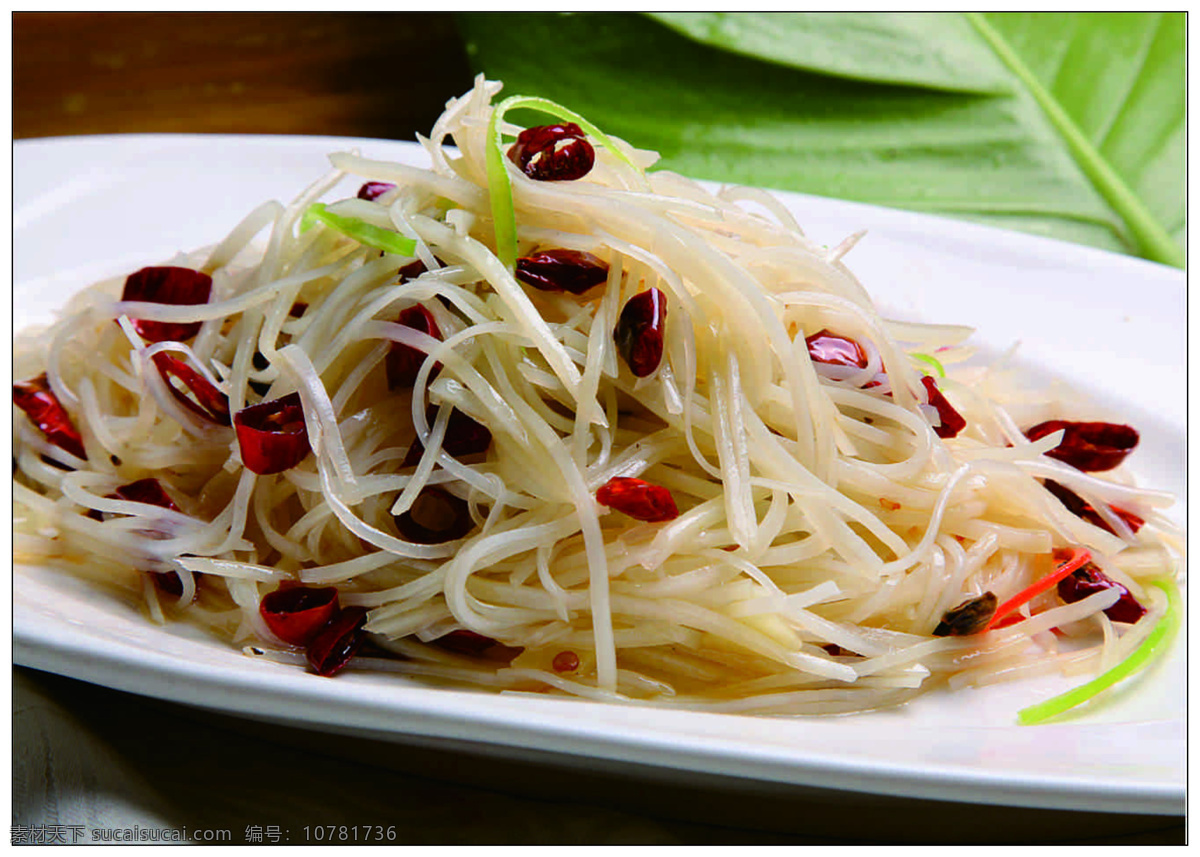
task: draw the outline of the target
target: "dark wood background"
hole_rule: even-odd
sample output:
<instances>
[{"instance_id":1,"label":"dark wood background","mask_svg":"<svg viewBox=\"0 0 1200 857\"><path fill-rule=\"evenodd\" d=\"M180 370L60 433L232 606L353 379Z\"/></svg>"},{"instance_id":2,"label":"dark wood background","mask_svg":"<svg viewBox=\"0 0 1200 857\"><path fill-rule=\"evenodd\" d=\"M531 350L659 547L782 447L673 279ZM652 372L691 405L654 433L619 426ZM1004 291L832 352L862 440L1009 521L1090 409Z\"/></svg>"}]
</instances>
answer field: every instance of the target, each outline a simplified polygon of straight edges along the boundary
<instances>
[{"instance_id":1,"label":"dark wood background","mask_svg":"<svg viewBox=\"0 0 1200 857\"><path fill-rule=\"evenodd\" d=\"M427 132L448 98L468 90L473 76L451 14L420 13L14 13L13 20L13 137L19 138L105 133L167 132L319 134L378 137L411 140L416 132Z\"/></svg>"}]
</instances>

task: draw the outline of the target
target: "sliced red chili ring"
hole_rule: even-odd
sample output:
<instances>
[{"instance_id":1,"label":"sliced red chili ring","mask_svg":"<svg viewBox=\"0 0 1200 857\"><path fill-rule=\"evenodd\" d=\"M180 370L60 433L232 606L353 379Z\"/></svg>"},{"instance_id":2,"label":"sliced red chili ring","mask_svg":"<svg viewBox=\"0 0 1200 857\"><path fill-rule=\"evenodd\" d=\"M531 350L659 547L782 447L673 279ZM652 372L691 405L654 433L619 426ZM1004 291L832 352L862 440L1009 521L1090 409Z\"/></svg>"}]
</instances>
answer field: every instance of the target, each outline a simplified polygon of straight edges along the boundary
<instances>
[{"instance_id":1,"label":"sliced red chili ring","mask_svg":"<svg viewBox=\"0 0 1200 857\"><path fill-rule=\"evenodd\" d=\"M196 305L208 303L211 294L212 278L203 272L186 268L170 266L145 267L127 277L121 300L174 305ZM176 323L134 319L133 326L142 337L150 342L171 341L182 341L196 335L201 327L201 322Z\"/></svg>"},{"instance_id":2,"label":"sliced red chili ring","mask_svg":"<svg viewBox=\"0 0 1200 857\"><path fill-rule=\"evenodd\" d=\"M150 477L120 487L112 494L106 496L110 499L118 499L157 506L174 511L180 510L156 478ZM159 572L151 571L150 576L157 587L166 594L179 598L183 592L183 582L176 571Z\"/></svg>"},{"instance_id":3,"label":"sliced red chili ring","mask_svg":"<svg viewBox=\"0 0 1200 857\"><path fill-rule=\"evenodd\" d=\"M183 582L179 575L174 571L162 572L147 572L157 589L166 594L178 600L183 594Z\"/></svg>"},{"instance_id":4,"label":"sliced red chili ring","mask_svg":"<svg viewBox=\"0 0 1200 857\"><path fill-rule=\"evenodd\" d=\"M230 426L228 397L207 380L201 373L195 370L182 360L165 352L154 353L152 360L160 375L173 395L180 403L199 416L220 425ZM171 378L176 378L183 383L196 399L190 398L172 382Z\"/></svg>"},{"instance_id":5,"label":"sliced red chili ring","mask_svg":"<svg viewBox=\"0 0 1200 857\"><path fill-rule=\"evenodd\" d=\"M148 504L179 512L178 507L165 490L157 478L149 477L117 488L114 493L107 495L107 499L117 499ZM165 594L177 599L181 597L183 592L183 581L176 571L161 572L149 571L150 578L157 588ZM194 577L198 583L201 576L197 573Z\"/></svg>"},{"instance_id":6,"label":"sliced red chili ring","mask_svg":"<svg viewBox=\"0 0 1200 857\"><path fill-rule=\"evenodd\" d=\"M954 408L944 396L931 376L922 376L922 382L928 394L928 403L937 409L941 424L933 429L937 435L944 439L953 438L966 427L966 420Z\"/></svg>"},{"instance_id":7,"label":"sliced red chili ring","mask_svg":"<svg viewBox=\"0 0 1200 857\"><path fill-rule=\"evenodd\" d=\"M388 182L372 181L368 181L361 186L356 194L357 198L369 201L374 201L389 191L395 189L396 185Z\"/></svg>"},{"instance_id":8,"label":"sliced red chili ring","mask_svg":"<svg viewBox=\"0 0 1200 857\"><path fill-rule=\"evenodd\" d=\"M394 517L398 532L408 541L419 544L439 544L464 538L475 527L467 502L446 490L436 486L428 486L422 490L408 511Z\"/></svg>"},{"instance_id":9,"label":"sliced red chili ring","mask_svg":"<svg viewBox=\"0 0 1200 857\"><path fill-rule=\"evenodd\" d=\"M670 491L664 487L637 478L625 477L613 477L596 491L596 498L598 502L639 520L647 522L662 522L672 520L678 516L678 510Z\"/></svg>"},{"instance_id":10,"label":"sliced red chili ring","mask_svg":"<svg viewBox=\"0 0 1200 857\"><path fill-rule=\"evenodd\" d=\"M263 475L282 472L300 463L311 452L301 400L297 392L278 399L241 409L233 418L243 463L250 471Z\"/></svg>"},{"instance_id":11,"label":"sliced red chili ring","mask_svg":"<svg viewBox=\"0 0 1200 857\"><path fill-rule=\"evenodd\" d=\"M149 477L120 487L112 494L108 495L108 499L119 499L127 501L143 503L169 509L173 511L179 511L178 507L167 493L157 478Z\"/></svg>"},{"instance_id":12,"label":"sliced red chili ring","mask_svg":"<svg viewBox=\"0 0 1200 857\"><path fill-rule=\"evenodd\" d=\"M272 632L283 641L292 645L307 645L330 621L339 610L338 593L337 587L323 587L317 588L293 585L283 585L261 598L260 614Z\"/></svg>"},{"instance_id":13,"label":"sliced red chili ring","mask_svg":"<svg viewBox=\"0 0 1200 857\"><path fill-rule=\"evenodd\" d=\"M341 671L359 650L365 641L364 627L367 619L367 609L354 605L340 611L308 643L306 655L309 664L315 673L321 676L330 677Z\"/></svg>"},{"instance_id":14,"label":"sliced red chili ring","mask_svg":"<svg viewBox=\"0 0 1200 857\"><path fill-rule=\"evenodd\" d=\"M570 122L532 127L522 131L508 151L508 158L520 168L525 175L532 179L544 181L576 180L585 176L594 166L595 153L579 125Z\"/></svg>"},{"instance_id":15,"label":"sliced red chili ring","mask_svg":"<svg viewBox=\"0 0 1200 857\"><path fill-rule=\"evenodd\" d=\"M484 452L489 448L492 440L492 434L488 428L461 411L455 409L451 411L442 445L442 449L455 458L460 458L473 454ZM417 438L407 452L401 466L406 467L415 466L423 455L424 446ZM437 409L431 406L426 411L427 423L432 427L437 415Z\"/></svg>"},{"instance_id":16,"label":"sliced red chili ring","mask_svg":"<svg viewBox=\"0 0 1200 857\"><path fill-rule=\"evenodd\" d=\"M1140 439L1138 431L1127 425L1096 421L1090 422L1051 420L1034 426L1025 432L1026 437L1033 441L1060 430L1064 431L1063 440L1045 455L1057 459L1086 472L1100 472L1113 469L1121 464L1137 445Z\"/></svg>"},{"instance_id":17,"label":"sliced red chili ring","mask_svg":"<svg viewBox=\"0 0 1200 857\"><path fill-rule=\"evenodd\" d=\"M516 260L515 273L517 279L542 291L553 292L566 292L579 295L608 280L609 265L593 254L583 251L564 249L551 249L537 252Z\"/></svg>"},{"instance_id":18,"label":"sliced red chili ring","mask_svg":"<svg viewBox=\"0 0 1200 857\"><path fill-rule=\"evenodd\" d=\"M1069 511L1086 521L1111 533L1116 534L1112 527L1100 515L1094 507L1073 491L1065 486L1053 480L1046 480L1043 484ZM1145 520L1133 513L1110 504L1109 509L1125 522L1135 534L1145 524Z\"/></svg>"},{"instance_id":19,"label":"sliced red chili ring","mask_svg":"<svg viewBox=\"0 0 1200 857\"><path fill-rule=\"evenodd\" d=\"M432 641L434 645L457 654L503 662L508 662L523 652L523 648L508 646L488 637L466 629L458 629Z\"/></svg>"},{"instance_id":20,"label":"sliced red chili ring","mask_svg":"<svg viewBox=\"0 0 1200 857\"><path fill-rule=\"evenodd\" d=\"M46 372L28 381L13 384L13 403L26 413L31 422L39 429L50 443L81 459L87 458L80 434L73 424L68 413L51 390Z\"/></svg>"},{"instance_id":21,"label":"sliced red chili ring","mask_svg":"<svg viewBox=\"0 0 1200 857\"><path fill-rule=\"evenodd\" d=\"M412 387L427 356L426 353L403 343L393 342L386 359L386 370L389 389ZM421 332L441 341L442 336L435 319L428 309L422 305L416 304L401 311L396 323ZM431 372L431 377L440 370L441 364L436 362Z\"/></svg>"},{"instance_id":22,"label":"sliced red chili ring","mask_svg":"<svg viewBox=\"0 0 1200 857\"><path fill-rule=\"evenodd\" d=\"M661 363L664 349L665 321L667 310L666 295L657 288L651 288L630 298L623 308L613 332L613 337L620 355L636 377L645 377L653 373Z\"/></svg>"},{"instance_id":23,"label":"sliced red chili ring","mask_svg":"<svg viewBox=\"0 0 1200 857\"><path fill-rule=\"evenodd\" d=\"M1058 582L1057 590L1060 598L1066 603L1074 603L1097 592L1114 589L1121 593L1117 602L1103 611L1112 621L1135 623L1148 612L1124 585L1111 579L1092 563L1087 563Z\"/></svg>"},{"instance_id":24,"label":"sliced red chili ring","mask_svg":"<svg viewBox=\"0 0 1200 857\"><path fill-rule=\"evenodd\" d=\"M810 358L813 362L862 368L868 365L868 357L862 346L855 340L833 334L825 328L805 339Z\"/></svg>"}]
</instances>

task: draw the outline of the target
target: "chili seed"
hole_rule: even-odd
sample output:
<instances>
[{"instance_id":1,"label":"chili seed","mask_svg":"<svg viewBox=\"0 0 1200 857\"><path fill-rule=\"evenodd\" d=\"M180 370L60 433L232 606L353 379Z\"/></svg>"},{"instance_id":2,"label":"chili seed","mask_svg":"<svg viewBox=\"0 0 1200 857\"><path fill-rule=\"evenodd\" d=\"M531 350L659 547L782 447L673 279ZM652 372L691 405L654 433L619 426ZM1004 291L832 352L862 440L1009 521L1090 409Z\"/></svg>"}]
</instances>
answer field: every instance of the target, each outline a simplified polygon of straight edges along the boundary
<instances>
[{"instance_id":1,"label":"chili seed","mask_svg":"<svg viewBox=\"0 0 1200 857\"><path fill-rule=\"evenodd\" d=\"M563 673L574 672L580 667L580 659L576 653L568 650L557 653L553 659L552 666L555 672Z\"/></svg>"}]
</instances>

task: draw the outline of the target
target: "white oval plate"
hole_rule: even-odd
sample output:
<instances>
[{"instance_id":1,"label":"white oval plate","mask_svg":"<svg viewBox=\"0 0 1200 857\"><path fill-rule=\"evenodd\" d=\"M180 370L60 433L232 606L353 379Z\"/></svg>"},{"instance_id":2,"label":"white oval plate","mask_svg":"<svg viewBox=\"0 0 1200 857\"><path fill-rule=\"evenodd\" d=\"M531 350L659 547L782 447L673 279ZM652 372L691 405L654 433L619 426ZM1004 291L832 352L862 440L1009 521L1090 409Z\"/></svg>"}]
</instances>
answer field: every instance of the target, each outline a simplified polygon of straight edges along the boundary
<instances>
[{"instance_id":1,"label":"white oval plate","mask_svg":"<svg viewBox=\"0 0 1200 857\"><path fill-rule=\"evenodd\" d=\"M396 676L347 673L333 681L245 657L233 648L176 626L157 628L130 606L49 569L16 567L14 579L14 662L123 690L227 712L394 740L430 737L545 752L708 774L889 795L1029 807L1182 815L1185 796L1185 647L1181 636L1169 657L1094 709L1069 722L1037 727L1016 727L1016 711L1079 682L1053 678L924 697L898 710L835 718L756 718L430 688ZM1119 411L1143 432L1134 466L1144 483L1183 495L1186 424L1181 388L1186 344L1184 272L1087 248L928 216L796 194L780 194L812 237L831 246L863 227L870 233L847 260L887 315L976 326L975 342L1000 351L1018 341L1031 368L1064 377ZM269 197L286 201L328 169L327 152L357 148L368 156L424 165L423 151L416 144L337 138L152 135L21 140L14 145L14 328L47 321L68 295L90 283L217 241L253 207ZM1172 516L1184 521L1182 501Z\"/></svg>"}]
</instances>

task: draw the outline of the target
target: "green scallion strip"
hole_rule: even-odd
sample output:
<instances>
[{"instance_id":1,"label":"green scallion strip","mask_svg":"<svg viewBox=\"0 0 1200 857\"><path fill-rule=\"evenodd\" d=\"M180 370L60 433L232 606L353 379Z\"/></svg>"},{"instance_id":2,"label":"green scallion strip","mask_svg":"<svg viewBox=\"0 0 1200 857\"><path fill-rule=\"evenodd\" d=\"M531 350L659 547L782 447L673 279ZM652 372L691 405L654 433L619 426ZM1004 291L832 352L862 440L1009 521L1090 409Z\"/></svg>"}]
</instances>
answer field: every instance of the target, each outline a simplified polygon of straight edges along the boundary
<instances>
[{"instance_id":1,"label":"green scallion strip","mask_svg":"<svg viewBox=\"0 0 1200 857\"><path fill-rule=\"evenodd\" d=\"M1033 725L1041 723L1089 701L1104 691L1143 668L1166 651L1181 623L1181 596L1173 580L1167 579L1156 579L1151 583L1165 592L1168 599L1168 608L1146 639L1123 661L1085 684L1045 701L1023 709L1018 714L1018 722L1022 725Z\"/></svg>"},{"instance_id":2,"label":"green scallion strip","mask_svg":"<svg viewBox=\"0 0 1200 857\"><path fill-rule=\"evenodd\" d=\"M338 214L328 211L325 203L314 203L308 207L302 216L300 227L301 232L307 231L314 223L319 222L340 232L366 246L397 255L409 257L415 255L416 245L415 241L396 232L376 226L358 218Z\"/></svg>"},{"instance_id":3,"label":"green scallion strip","mask_svg":"<svg viewBox=\"0 0 1200 857\"><path fill-rule=\"evenodd\" d=\"M486 161L490 203L493 219L497 256L508 269L514 269L517 256L517 244L515 214L510 181L505 164L498 122L502 105L494 109L489 119Z\"/></svg>"},{"instance_id":4,"label":"green scallion strip","mask_svg":"<svg viewBox=\"0 0 1200 857\"><path fill-rule=\"evenodd\" d=\"M588 135L638 172L643 172L609 137L580 115L548 99L538 97L514 96L503 101L494 108L489 119L486 158L489 192L496 242L497 256L510 271L515 265L517 254L516 220L510 179L506 168L500 124L506 111L516 108L534 109L568 122L574 122Z\"/></svg>"},{"instance_id":5,"label":"green scallion strip","mask_svg":"<svg viewBox=\"0 0 1200 857\"><path fill-rule=\"evenodd\" d=\"M930 355L924 353L912 352L908 355L914 359L929 365L935 370L939 377L946 378L946 372L942 363Z\"/></svg>"}]
</instances>

